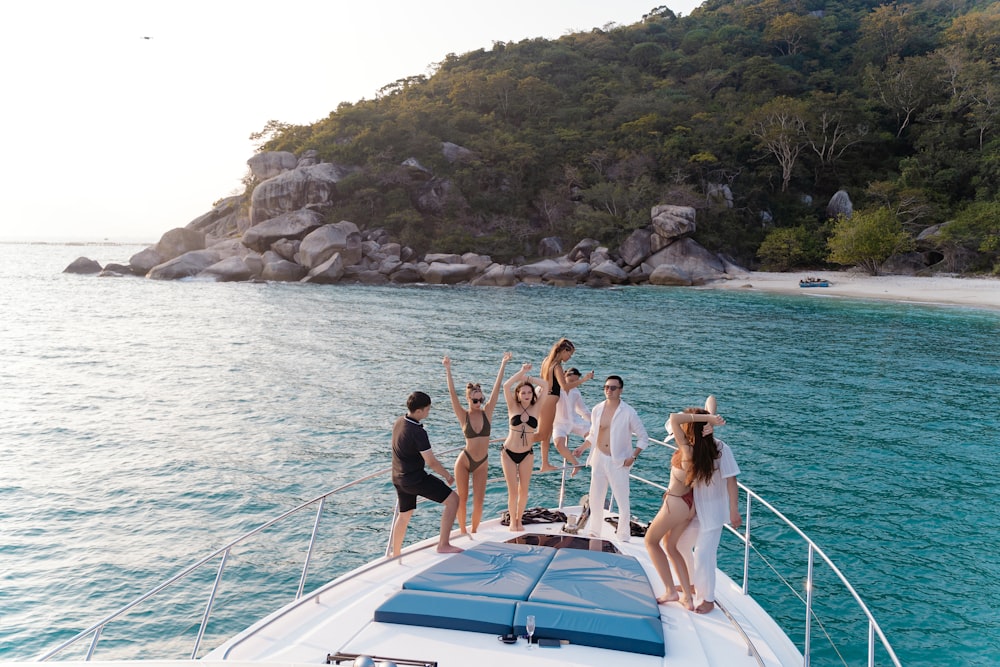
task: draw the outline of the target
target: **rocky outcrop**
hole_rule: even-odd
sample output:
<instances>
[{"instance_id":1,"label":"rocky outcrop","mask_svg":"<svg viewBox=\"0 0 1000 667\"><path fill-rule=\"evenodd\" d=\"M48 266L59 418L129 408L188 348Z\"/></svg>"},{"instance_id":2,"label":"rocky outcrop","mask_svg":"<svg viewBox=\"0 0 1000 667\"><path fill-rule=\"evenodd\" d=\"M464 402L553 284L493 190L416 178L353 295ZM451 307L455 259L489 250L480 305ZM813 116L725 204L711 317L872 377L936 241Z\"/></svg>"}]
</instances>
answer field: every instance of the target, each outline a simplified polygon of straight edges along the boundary
<instances>
[{"instance_id":1,"label":"rocky outcrop","mask_svg":"<svg viewBox=\"0 0 1000 667\"><path fill-rule=\"evenodd\" d=\"M163 280L191 277L219 282L257 280L329 284L349 281L367 284L470 284L480 286L511 286L519 283L601 287L626 284L695 285L748 273L725 258L712 254L689 237L696 229L694 207L663 204L651 208L649 226L633 231L619 248L612 250L593 239L582 239L566 253L564 240L555 236L542 239L537 249L540 261L497 264L488 255L432 253L420 258L413 248L396 243L384 228L362 230L352 221L327 222L323 213L337 200L337 183L356 170L351 167L320 162L315 150L298 155L282 152L262 153L249 161L254 178L260 180L248 201L246 195L224 199L209 212L181 228L169 230L155 246L135 254L121 271ZM410 182L410 194L418 210L438 214L457 211L465 203L451 182L440 178L414 158L401 165ZM453 144L441 145L448 161L476 160L472 153ZM67 271L101 272L99 264L80 258Z\"/></svg>"},{"instance_id":2,"label":"rocky outcrop","mask_svg":"<svg viewBox=\"0 0 1000 667\"><path fill-rule=\"evenodd\" d=\"M262 182L254 190L251 198L250 215L251 226L287 213L303 209L322 209L337 199L337 183L356 171L355 168L329 163L321 163L314 165L295 169L280 174Z\"/></svg>"}]
</instances>

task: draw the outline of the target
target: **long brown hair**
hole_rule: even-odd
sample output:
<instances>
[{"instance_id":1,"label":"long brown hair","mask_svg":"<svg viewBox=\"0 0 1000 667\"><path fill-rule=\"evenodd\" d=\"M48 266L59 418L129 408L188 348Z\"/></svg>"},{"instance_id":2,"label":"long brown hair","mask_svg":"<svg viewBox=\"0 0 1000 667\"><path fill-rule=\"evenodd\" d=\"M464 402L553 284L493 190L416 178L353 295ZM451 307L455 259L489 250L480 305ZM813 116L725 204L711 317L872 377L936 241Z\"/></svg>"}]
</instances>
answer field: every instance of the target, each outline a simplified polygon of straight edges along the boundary
<instances>
[{"instance_id":1,"label":"long brown hair","mask_svg":"<svg viewBox=\"0 0 1000 667\"><path fill-rule=\"evenodd\" d=\"M715 468L715 461L720 455L720 451L712 433L707 435L703 433L705 422L698 421L681 424L688 442L692 446L691 464L685 482L689 486L700 480L707 485L711 483ZM687 408L682 412L690 414L710 414L708 410L698 407Z\"/></svg>"},{"instance_id":2,"label":"long brown hair","mask_svg":"<svg viewBox=\"0 0 1000 667\"><path fill-rule=\"evenodd\" d=\"M559 353L565 350L575 350L575 346L571 341L566 338L560 338L553 346L541 365L541 377L547 381L551 387L552 381L551 373L553 367L557 362L557 357Z\"/></svg>"}]
</instances>

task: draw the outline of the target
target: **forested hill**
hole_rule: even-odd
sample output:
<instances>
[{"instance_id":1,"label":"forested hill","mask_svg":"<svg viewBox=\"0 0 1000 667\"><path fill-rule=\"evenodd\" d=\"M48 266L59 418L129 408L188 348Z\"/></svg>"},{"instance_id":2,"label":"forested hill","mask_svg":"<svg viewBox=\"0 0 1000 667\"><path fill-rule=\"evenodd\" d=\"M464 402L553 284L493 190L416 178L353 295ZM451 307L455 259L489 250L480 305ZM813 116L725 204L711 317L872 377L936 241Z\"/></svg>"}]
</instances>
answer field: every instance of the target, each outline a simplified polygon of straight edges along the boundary
<instances>
[{"instance_id":1,"label":"forested hill","mask_svg":"<svg viewBox=\"0 0 1000 667\"><path fill-rule=\"evenodd\" d=\"M327 217L332 223L347 218L363 228L384 227L402 242L424 251L488 253L499 259L535 254L540 238L558 236L569 245L590 236L615 247L634 229L649 225L650 207L664 202L698 208L696 240L711 250L726 252L748 266L774 269L829 263L836 226L826 213L832 194L845 189L853 204L855 222L867 221L904 250L926 228L949 221L933 242L952 247L953 270L995 270L1000 237L1000 3L977 0L930 0L884 4L863 0L710 0L686 17L659 6L632 25L612 25L551 40L531 39L459 55L447 53L430 76L418 75L387 84L375 99L342 104L326 118L306 127L273 121L253 137L263 150L318 151L320 159L363 168L340 184L340 201ZM421 203L429 181L437 193L436 206ZM441 151L443 142L461 147L458 159Z\"/></svg>"}]
</instances>

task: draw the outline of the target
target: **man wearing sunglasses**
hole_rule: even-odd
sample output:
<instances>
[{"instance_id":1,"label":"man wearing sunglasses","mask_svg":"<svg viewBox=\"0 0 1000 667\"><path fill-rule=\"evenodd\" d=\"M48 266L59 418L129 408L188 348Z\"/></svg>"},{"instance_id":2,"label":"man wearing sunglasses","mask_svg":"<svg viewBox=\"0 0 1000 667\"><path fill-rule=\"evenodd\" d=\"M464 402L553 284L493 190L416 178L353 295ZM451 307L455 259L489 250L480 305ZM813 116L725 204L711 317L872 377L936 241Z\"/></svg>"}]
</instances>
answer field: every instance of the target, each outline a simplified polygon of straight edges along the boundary
<instances>
[{"instance_id":1,"label":"man wearing sunglasses","mask_svg":"<svg viewBox=\"0 0 1000 667\"><path fill-rule=\"evenodd\" d=\"M590 521L590 534L599 537L603 526L604 503L609 484L619 512L617 536L620 541L628 542L630 537L630 470L641 452L648 446L648 435L635 410L621 398L624 382L620 376L612 375L605 380L604 386L605 400L594 406L591 415L591 427L584 445L577 450L581 452L589 446L592 450L587 462L591 469L591 481L589 493L591 514ZM633 435L637 439L634 449L632 443Z\"/></svg>"}]
</instances>

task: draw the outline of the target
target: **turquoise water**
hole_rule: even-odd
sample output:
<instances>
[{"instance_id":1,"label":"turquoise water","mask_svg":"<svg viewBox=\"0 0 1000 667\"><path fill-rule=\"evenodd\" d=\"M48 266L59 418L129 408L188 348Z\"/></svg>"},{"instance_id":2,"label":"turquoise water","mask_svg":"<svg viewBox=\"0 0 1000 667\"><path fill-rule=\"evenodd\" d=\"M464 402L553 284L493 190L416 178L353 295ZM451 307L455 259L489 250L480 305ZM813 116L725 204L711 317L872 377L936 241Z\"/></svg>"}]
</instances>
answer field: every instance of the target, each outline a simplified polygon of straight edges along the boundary
<instances>
[{"instance_id":1,"label":"turquoise water","mask_svg":"<svg viewBox=\"0 0 1000 667\"><path fill-rule=\"evenodd\" d=\"M565 334L578 345L573 366L625 376L625 396L657 437L667 413L715 394L728 423L723 436L736 452L746 482L799 524L847 574L878 619L905 665L991 665L1000 653L1000 617L992 603L1000 592L997 430L1000 413L1000 312L969 309L677 288L577 289L318 286L169 282L62 275L61 270L80 254L105 262L127 260L137 247L0 246L0 659L27 659L77 632L189 563L273 515L387 462L390 427L411 389L428 390L437 404L426 425L437 449L460 444L458 428L446 404L441 356L451 355L457 382L491 382L503 351L538 365L552 341ZM352 534L348 542L319 556L316 582L383 551L393 500L350 492L336 502L328 529ZM254 582L269 562L285 560L274 543L243 559L241 575ZM255 611L221 605L220 615L234 630L251 622ZM668 459L663 451L643 458L638 474L655 478ZM418 511L410 537L433 531L436 513ZM533 503L549 502L555 479L533 481ZM144 628L144 644L170 644L170 630ZM502 484L491 485L487 514L505 507ZM648 520L656 504L653 497L639 503L635 514ZM588 406L600 399L599 382L582 389ZM101 647L126 647L109 630ZM582 478L570 487L570 498L586 491ZM501 475L494 455L490 477Z\"/></svg>"}]
</instances>

